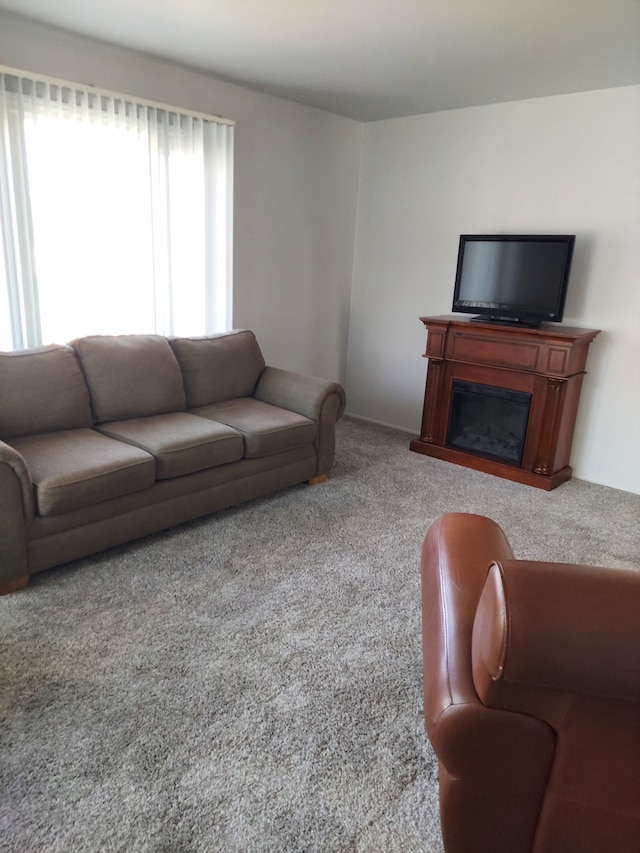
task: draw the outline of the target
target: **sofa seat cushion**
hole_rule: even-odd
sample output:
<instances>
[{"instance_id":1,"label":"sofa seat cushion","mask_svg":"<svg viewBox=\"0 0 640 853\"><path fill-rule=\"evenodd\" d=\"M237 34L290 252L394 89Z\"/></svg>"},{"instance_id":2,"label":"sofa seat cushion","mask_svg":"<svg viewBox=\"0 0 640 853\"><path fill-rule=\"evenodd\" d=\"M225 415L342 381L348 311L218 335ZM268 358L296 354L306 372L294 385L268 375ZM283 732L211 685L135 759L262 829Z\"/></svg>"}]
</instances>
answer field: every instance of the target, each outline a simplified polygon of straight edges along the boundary
<instances>
[{"instance_id":1,"label":"sofa seat cushion","mask_svg":"<svg viewBox=\"0 0 640 853\"><path fill-rule=\"evenodd\" d=\"M237 399L196 408L192 410L194 414L226 424L242 433L244 440L244 455L248 458L257 458L313 443L317 434L317 426L315 422L297 413L248 397Z\"/></svg>"},{"instance_id":2,"label":"sofa seat cushion","mask_svg":"<svg viewBox=\"0 0 640 853\"><path fill-rule=\"evenodd\" d=\"M113 422L99 425L97 429L108 436L130 443L152 454L156 461L157 479L168 479L240 460L244 451L243 438L239 432L224 424L211 421L192 414L178 412L149 417Z\"/></svg>"},{"instance_id":3,"label":"sofa seat cushion","mask_svg":"<svg viewBox=\"0 0 640 853\"><path fill-rule=\"evenodd\" d=\"M13 439L11 444L24 458L33 481L37 512L43 516L59 514L128 494L152 486L156 478L156 464L153 456L141 449L101 434L91 429L78 429Z\"/></svg>"}]
</instances>

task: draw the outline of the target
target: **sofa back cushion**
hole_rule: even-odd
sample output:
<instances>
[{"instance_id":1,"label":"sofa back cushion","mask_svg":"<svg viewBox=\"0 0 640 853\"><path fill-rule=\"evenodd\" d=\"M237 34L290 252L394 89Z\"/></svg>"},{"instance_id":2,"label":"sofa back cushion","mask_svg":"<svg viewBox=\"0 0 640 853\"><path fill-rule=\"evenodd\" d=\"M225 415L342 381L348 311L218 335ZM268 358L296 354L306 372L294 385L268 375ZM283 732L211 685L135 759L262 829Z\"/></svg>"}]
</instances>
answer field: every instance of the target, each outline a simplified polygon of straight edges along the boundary
<instances>
[{"instance_id":1,"label":"sofa back cushion","mask_svg":"<svg viewBox=\"0 0 640 853\"><path fill-rule=\"evenodd\" d=\"M172 339L172 345L183 374L188 409L251 395L266 364L254 333L247 330L235 330L227 333L204 337Z\"/></svg>"},{"instance_id":2,"label":"sofa back cushion","mask_svg":"<svg viewBox=\"0 0 640 853\"><path fill-rule=\"evenodd\" d=\"M89 394L84 377L72 348L68 346L54 345L29 350L0 353L0 439L4 439L59 431L69 429L91 427L93 423Z\"/></svg>"},{"instance_id":3,"label":"sofa back cushion","mask_svg":"<svg viewBox=\"0 0 640 853\"><path fill-rule=\"evenodd\" d=\"M185 409L185 395L180 368L167 339L156 335L124 335L120 336L91 336L79 339L73 342L84 372L89 389L96 422L103 422L155 415Z\"/></svg>"}]
</instances>

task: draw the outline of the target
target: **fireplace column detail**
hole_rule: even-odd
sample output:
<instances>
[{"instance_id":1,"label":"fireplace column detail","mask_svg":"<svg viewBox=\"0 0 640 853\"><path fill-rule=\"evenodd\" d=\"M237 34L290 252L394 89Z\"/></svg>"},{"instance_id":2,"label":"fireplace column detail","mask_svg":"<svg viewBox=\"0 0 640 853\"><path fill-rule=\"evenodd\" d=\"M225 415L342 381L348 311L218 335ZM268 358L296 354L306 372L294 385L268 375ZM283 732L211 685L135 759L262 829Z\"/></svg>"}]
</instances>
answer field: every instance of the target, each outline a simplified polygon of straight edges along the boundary
<instances>
[{"instance_id":1,"label":"fireplace column detail","mask_svg":"<svg viewBox=\"0 0 640 853\"><path fill-rule=\"evenodd\" d=\"M534 472L543 475L548 476L553 473L553 464L554 452L557 444L563 411L564 396L566 385L566 380L557 378L548 378L547 383L544 423L545 427L541 437L538 449L538 460L534 468Z\"/></svg>"},{"instance_id":2,"label":"fireplace column detail","mask_svg":"<svg viewBox=\"0 0 640 853\"><path fill-rule=\"evenodd\" d=\"M427 345L424 357L429 359L420 437L412 441L410 447L414 451L548 490L571 478L570 452L588 348L600 330L570 328L554 324L544 324L534 329L473 321L465 317L447 316L420 318L427 330ZM514 409L526 398L529 402L525 433L517 452L510 450L501 451L496 436L509 432L511 424L523 418ZM462 416L473 420L474 404L460 405L460 389L471 388L470 400L483 397L482 387L486 388L487 404L479 403L475 408L482 413L483 424L458 424ZM464 434L452 439L453 427ZM514 405L513 418L509 413L509 399ZM487 418L495 417L496 423L487 423ZM481 435L491 435L484 442Z\"/></svg>"}]
</instances>

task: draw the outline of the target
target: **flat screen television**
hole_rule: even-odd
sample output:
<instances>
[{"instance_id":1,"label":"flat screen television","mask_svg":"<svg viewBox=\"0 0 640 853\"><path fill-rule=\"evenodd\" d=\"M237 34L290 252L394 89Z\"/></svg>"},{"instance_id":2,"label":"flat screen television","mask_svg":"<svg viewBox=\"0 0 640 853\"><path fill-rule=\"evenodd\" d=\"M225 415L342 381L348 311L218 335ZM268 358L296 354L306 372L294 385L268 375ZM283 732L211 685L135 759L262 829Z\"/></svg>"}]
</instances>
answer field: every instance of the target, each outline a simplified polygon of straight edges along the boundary
<instances>
[{"instance_id":1,"label":"flat screen television","mask_svg":"<svg viewBox=\"0 0 640 853\"><path fill-rule=\"evenodd\" d=\"M562 318L576 235L461 235L460 240L452 311L477 314L471 319L480 321L524 325L535 328L542 322L561 322Z\"/></svg>"}]
</instances>

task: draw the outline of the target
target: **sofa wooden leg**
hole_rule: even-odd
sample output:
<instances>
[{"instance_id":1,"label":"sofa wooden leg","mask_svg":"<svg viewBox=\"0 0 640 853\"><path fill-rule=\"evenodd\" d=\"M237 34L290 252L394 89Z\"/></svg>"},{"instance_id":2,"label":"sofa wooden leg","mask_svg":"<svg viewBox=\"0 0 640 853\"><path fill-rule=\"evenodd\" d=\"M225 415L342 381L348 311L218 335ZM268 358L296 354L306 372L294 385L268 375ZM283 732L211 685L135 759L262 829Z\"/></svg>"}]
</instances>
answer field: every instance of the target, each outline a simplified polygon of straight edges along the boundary
<instances>
[{"instance_id":1,"label":"sofa wooden leg","mask_svg":"<svg viewBox=\"0 0 640 853\"><path fill-rule=\"evenodd\" d=\"M316 485L325 482L329 476L326 474L323 475L320 475L316 477L314 477L308 480L308 485Z\"/></svg>"},{"instance_id":2,"label":"sofa wooden leg","mask_svg":"<svg viewBox=\"0 0 640 853\"><path fill-rule=\"evenodd\" d=\"M25 576L7 581L0 581L0 595L4 595L21 590L27 587L30 578L30 574Z\"/></svg>"}]
</instances>

